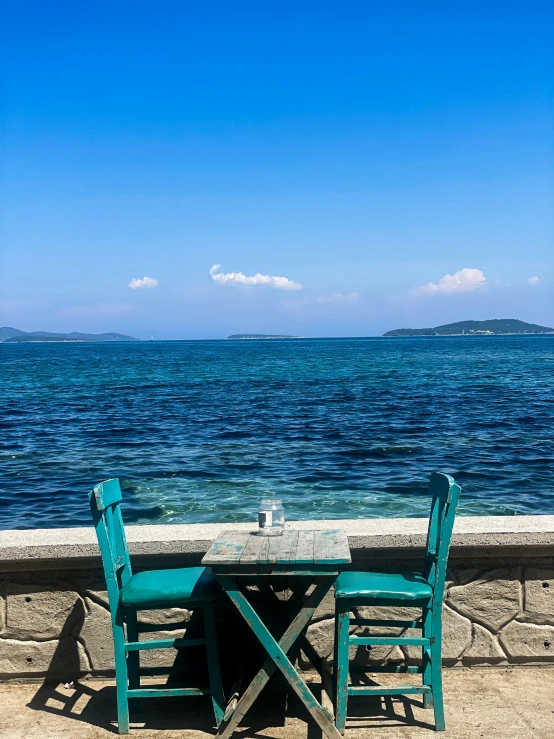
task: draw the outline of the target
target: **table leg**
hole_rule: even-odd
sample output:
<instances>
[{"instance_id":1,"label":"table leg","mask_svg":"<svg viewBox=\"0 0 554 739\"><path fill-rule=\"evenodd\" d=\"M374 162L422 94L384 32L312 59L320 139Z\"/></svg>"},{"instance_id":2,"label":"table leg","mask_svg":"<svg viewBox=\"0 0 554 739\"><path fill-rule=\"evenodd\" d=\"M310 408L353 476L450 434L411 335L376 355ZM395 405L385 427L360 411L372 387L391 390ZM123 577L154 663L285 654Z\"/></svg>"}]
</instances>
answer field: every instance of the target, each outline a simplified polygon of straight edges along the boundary
<instances>
[{"instance_id":1,"label":"table leg","mask_svg":"<svg viewBox=\"0 0 554 739\"><path fill-rule=\"evenodd\" d=\"M277 668L272 658L268 656L263 666L236 704L234 712L226 717L220 726L217 735L221 739L228 739L246 714ZM306 611L306 625L329 589L329 585L322 583L321 590L315 590L309 597L305 605ZM294 621L284 632L280 642L284 649L290 649L296 637L294 626ZM311 583L307 582L303 587L296 590L292 597L297 600L299 609L303 598Z\"/></svg>"},{"instance_id":2,"label":"table leg","mask_svg":"<svg viewBox=\"0 0 554 739\"><path fill-rule=\"evenodd\" d=\"M228 595L268 653L268 659L237 704L235 711L225 726L221 726L217 736L221 739L227 739L231 734L270 678L276 667L280 669L287 681L300 698L314 719L329 739L342 739L333 722L332 716L319 704L288 658L286 654L309 622L314 612L333 583L335 578L327 578L318 584L289 626L280 641L276 641L251 605L230 576L219 576L218 579Z\"/></svg>"}]
</instances>

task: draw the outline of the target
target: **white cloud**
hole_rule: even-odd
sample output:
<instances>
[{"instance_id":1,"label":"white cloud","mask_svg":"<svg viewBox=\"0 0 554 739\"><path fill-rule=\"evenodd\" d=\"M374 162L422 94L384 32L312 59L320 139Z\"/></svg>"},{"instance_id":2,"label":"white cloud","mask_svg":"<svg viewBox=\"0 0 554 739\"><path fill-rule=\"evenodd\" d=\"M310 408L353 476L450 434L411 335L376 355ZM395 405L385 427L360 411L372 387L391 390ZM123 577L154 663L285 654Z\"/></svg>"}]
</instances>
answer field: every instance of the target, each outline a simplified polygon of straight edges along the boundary
<instances>
[{"instance_id":1,"label":"white cloud","mask_svg":"<svg viewBox=\"0 0 554 739\"><path fill-rule=\"evenodd\" d=\"M134 289L150 288L154 288L158 286L158 280L150 277L145 276L144 278L133 278L128 285L129 288Z\"/></svg>"},{"instance_id":2,"label":"white cloud","mask_svg":"<svg viewBox=\"0 0 554 739\"><path fill-rule=\"evenodd\" d=\"M413 295L452 294L453 293L472 291L484 287L486 283L486 277L482 271L478 269L464 268L452 275L448 274L444 275L437 284L430 282L412 292Z\"/></svg>"},{"instance_id":3,"label":"white cloud","mask_svg":"<svg viewBox=\"0 0 554 739\"><path fill-rule=\"evenodd\" d=\"M326 296L320 296L316 298L313 302L320 303L353 303L358 301L360 297L360 294L356 292L353 292L349 294L343 294L339 293Z\"/></svg>"},{"instance_id":4,"label":"white cloud","mask_svg":"<svg viewBox=\"0 0 554 739\"><path fill-rule=\"evenodd\" d=\"M540 282L540 278L538 276L534 276L527 279L527 284L534 286L538 284Z\"/></svg>"},{"instance_id":5,"label":"white cloud","mask_svg":"<svg viewBox=\"0 0 554 739\"><path fill-rule=\"evenodd\" d=\"M290 290L301 290L303 285L285 277L257 274L250 276L245 275L241 272L222 273L218 271L221 265L216 264L208 271L213 280L221 284L225 284L233 286L254 286L259 285L272 287L277 289Z\"/></svg>"}]
</instances>

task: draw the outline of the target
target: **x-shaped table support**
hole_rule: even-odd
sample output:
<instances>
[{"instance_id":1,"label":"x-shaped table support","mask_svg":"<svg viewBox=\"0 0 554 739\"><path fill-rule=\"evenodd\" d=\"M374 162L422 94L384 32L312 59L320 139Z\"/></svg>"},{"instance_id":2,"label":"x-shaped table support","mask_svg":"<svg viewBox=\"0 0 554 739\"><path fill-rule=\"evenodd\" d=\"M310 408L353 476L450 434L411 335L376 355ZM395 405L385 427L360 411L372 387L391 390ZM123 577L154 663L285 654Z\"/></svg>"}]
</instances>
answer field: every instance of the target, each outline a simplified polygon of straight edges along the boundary
<instances>
[{"instance_id":1,"label":"x-shaped table support","mask_svg":"<svg viewBox=\"0 0 554 739\"><path fill-rule=\"evenodd\" d=\"M217 579L227 594L267 652L268 656L263 666L239 700L232 714L225 717L217 733L218 739L228 739L239 724L275 671L279 669L287 681L306 707L325 735L331 739L342 739L331 714L318 702L292 663L287 655L297 640L303 649L308 650L308 656L315 655L315 651L303 633L315 611L335 581L335 576L325 576L316 578L314 591L302 602L310 583L308 583L288 601L291 606L295 600L299 600L297 613L278 641L274 637L256 612L231 575L217 575Z\"/></svg>"}]
</instances>

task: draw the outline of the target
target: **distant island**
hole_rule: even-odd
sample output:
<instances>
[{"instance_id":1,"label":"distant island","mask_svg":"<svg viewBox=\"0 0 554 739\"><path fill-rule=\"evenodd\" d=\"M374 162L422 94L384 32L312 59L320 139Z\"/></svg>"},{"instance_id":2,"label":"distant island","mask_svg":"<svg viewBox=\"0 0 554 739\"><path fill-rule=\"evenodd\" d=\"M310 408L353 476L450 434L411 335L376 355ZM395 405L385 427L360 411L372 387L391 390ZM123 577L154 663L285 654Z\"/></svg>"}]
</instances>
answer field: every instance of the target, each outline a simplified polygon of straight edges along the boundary
<instances>
[{"instance_id":1,"label":"distant island","mask_svg":"<svg viewBox=\"0 0 554 739\"><path fill-rule=\"evenodd\" d=\"M301 338L297 336L285 335L278 335L256 334L235 334L227 337L227 339L236 340L253 340L276 339L288 339Z\"/></svg>"},{"instance_id":2,"label":"distant island","mask_svg":"<svg viewBox=\"0 0 554 739\"><path fill-rule=\"evenodd\" d=\"M541 334L554 334L554 328L527 323L516 319L493 319L481 321L462 321L443 325L433 328L411 329L397 329L384 333L383 337L407 337L430 336L463 336Z\"/></svg>"},{"instance_id":3,"label":"distant island","mask_svg":"<svg viewBox=\"0 0 554 739\"><path fill-rule=\"evenodd\" d=\"M140 340L130 336L117 333L89 334L76 332L68 333L54 333L42 331L26 332L20 330L12 327L0 327L0 343L7 343L55 342L109 342L138 341Z\"/></svg>"}]
</instances>

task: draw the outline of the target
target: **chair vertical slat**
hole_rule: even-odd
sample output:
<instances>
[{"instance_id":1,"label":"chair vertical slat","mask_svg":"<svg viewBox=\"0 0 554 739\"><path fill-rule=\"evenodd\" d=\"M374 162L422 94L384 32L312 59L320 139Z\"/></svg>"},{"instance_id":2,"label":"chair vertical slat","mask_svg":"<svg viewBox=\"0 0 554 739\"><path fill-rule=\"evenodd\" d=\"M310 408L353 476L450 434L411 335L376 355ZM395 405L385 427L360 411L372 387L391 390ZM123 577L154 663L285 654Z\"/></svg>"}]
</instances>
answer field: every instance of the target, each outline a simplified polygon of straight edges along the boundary
<instances>
[{"instance_id":1,"label":"chair vertical slat","mask_svg":"<svg viewBox=\"0 0 554 739\"><path fill-rule=\"evenodd\" d=\"M344 603L336 615L335 638L336 657L333 677L334 681L333 689L335 700L335 720L338 731L344 735L345 729L348 694L349 649L350 607L348 603Z\"/></svg>"},{"instance_id":2,"label":"chair vertical slat","mask_svg":"<svg viewBox=\"0 0 554 739\"><path fill-rule=\"evenodd\" d=\"M115 567L105 519L103 513L97 509L94 501L93 492L89 497L91 504L91 509L102 561L105 577L112 622L119 607L119 584Z\"/></svg>"},{"instance_id":3,"label":"chair vertical slat","mask_svg":"<svg viewBox=\"0 0 554 739\"><path fill-rule=\"evenodd\" d=\"M113 515L114 536L116 549L117 559L120 569L120 579L121 587L125 586L132 576L132 571L130 559L120 506L114 506Z\"/></svg>"},{"instance_id":4,"label":"chair vertical slat","mask_svg":"<svg viewBox=\"0 0 554 739\"><path fill-rule=\"evenodd\" d=\"M140 653L137 651L128 651L127 656L128 683L130 689L136 689L140 688ZM139 638L137 613L134 611L126 613L127 637L127 642L136 642Z\"/></svg>"},{"instance_id":5,"label":"chair vertical slat","mask_svg":"<svg viewBox=\"0 0 554 739\"><path fill-rule=\"evenodd\" d=\"M440 534L440 502L438 498L432 498L427 538L424 573L428 582L432 583L435 579L436 571L437 553Z\"/></svg>"},{"instance_id":6,"label":"chair vertical slat","mask_svg":"<svg viewBox=\"0 0 554 739\"><path fill-rule=\"evenodd\" d=\"M115 566L118 558L114 522L113 506L111 505L105 509L103 514L106 528L110 551L110 554L113 565Z\"/></svg>"},{"instance_id":7,"label":"chair vertical slat","mask_svg":"<svg viewBox=\"0 0 554 739\"><path fill-rule=\"evenodd\" d=\"M455 519L456 509L461 491L459 486L452 481L449 500L443 503L441 514L440 536L436 559L435 581L432 583L433 587L434 600L440 602L441 606L444 594L444 588L449 550L453 529Z\"/></svg>"},{"instance_id":8,"label":"chair vertical slat","mask_svg":"<svg viewBox=\"0 0 554 739\"><path fill-rule=\"evenodd\" d=\"M422 651L422 673L423 671L422 681L424 685L432 685L431 655L431 651L430 647L424 647ZM433 632L432 630L433 624L433 612L432 608L425 608L423 614L423 635L431 640ZM433 695L431 691L424 695L423 701L424 705L424 708L432 708L434 704Z\"/></svg>"},{"instance_id":9,"label":"chair vertical slat","mask_svg":"<svg viewBox=\"0 0 554 739\"><path fill-rule=\"evenodd\" d=\"M118 607L116 613L112 615L112 622L114 645L114 655L116 678L116 689L118 720L118 728L121 735L129 732L129 715L128 692L129 688L126 657L125 646L125 640L122 609Z\"/></svg>"}]
</instances>

